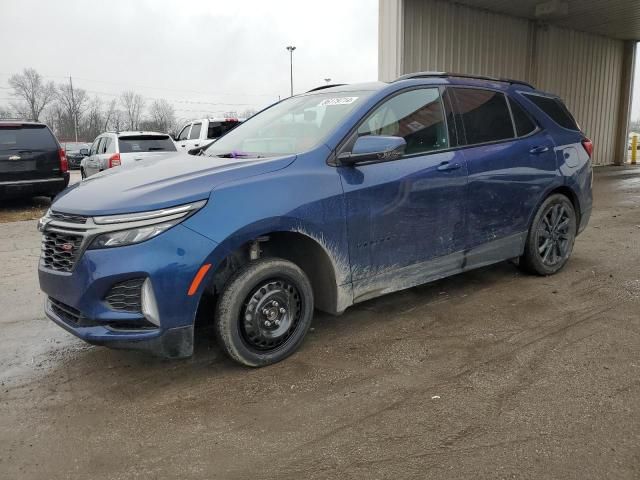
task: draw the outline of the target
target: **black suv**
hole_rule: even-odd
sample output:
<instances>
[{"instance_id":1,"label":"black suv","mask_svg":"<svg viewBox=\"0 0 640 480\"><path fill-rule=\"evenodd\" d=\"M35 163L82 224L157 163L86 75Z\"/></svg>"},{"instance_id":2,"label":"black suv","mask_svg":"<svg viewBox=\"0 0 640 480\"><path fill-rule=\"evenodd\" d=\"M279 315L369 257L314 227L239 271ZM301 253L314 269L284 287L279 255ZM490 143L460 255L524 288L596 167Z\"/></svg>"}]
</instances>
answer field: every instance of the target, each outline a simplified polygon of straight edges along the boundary
<instances>
[{"instance_id":1,"label":"black suv","mask_svg":"<svg viewBox=\"0 0 640 480\"><path fill-rule=\"evenodd\" d=\"M64 151L51 131L45 124L25 121L0 121L0 199L41 195L53 197L66 188L69 182L69 175L68 162Z\"/></svg>"}]
</instances>

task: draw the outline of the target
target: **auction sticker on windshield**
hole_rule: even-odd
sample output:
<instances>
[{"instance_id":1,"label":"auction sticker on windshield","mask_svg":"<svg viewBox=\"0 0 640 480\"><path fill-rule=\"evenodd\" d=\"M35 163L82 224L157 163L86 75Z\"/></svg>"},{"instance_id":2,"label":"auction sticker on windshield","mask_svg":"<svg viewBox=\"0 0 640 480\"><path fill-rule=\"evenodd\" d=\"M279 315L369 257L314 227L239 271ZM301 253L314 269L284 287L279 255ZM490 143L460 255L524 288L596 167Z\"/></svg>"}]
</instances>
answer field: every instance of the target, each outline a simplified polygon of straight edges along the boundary
<instances>
[{"instance_id":1,"label":"auction sticker on windshield","mask_svg":"<svg viewBox=\"0 0 640 480\"><path fill-rule=\"evenodd\" d=\"M336 97L334 98L328 98L321 101L317 106L326 106L341 105L350 104L357 100L360 97Z\"/></svg>"}]
</instances>

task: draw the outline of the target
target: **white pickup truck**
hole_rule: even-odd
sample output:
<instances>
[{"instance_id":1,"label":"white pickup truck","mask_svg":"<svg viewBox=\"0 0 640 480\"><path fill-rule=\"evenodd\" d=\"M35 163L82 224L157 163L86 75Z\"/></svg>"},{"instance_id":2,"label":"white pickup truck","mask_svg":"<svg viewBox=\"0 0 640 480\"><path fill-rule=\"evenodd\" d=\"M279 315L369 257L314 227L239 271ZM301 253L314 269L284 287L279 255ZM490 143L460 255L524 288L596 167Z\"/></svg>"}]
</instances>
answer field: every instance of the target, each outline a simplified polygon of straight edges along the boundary
<instances>
[{"instance_id":1,"label":"white pickup truck","mask_svg":"<svg viewBox=\"0 0 640 480\"><path fill-rule=\"evenodd\" d=\"M209 119L202 119L194 120L184 126L178 135L175 139L176 146L179 151L186 151L209 144L214 140L220 137L230 130L238 125L242 120L235 118L213 118Z\"/></svg>"}]
</instances>

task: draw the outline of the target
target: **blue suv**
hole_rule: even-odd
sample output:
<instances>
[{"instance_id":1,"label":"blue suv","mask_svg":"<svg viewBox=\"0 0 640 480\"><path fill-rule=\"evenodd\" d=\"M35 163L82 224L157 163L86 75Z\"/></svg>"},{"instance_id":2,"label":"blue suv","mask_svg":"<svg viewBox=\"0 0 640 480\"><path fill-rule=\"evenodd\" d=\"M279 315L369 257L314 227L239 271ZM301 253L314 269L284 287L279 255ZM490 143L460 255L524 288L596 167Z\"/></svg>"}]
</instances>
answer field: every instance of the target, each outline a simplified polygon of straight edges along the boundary
<instances>
[{"instance_id":1,"label":"blue suv","mask_svg":"<svg viewBox=\"0 0 640 480\"><path fill-rule=\"evenodd\" d=\"M538 91L524 82L439 73L415 73L392 82L324 87L282 101L260 112L195 156L178 155L160 160L142 160L134 166L109 169L62 192L39 223L43 238L39 275L47 316L61 327L92 344L146 350L175 359L193 354L195 314L212 318L221 348L233 359L247 366L265 366L287 357L300 346L310 326L315 308L336 315L358 302L504 260L515 260L523 269L542 276L557 273L569 260L576 235L587 226L592 206L592 145L558 96Z\"/></svg>"}]
</instances>

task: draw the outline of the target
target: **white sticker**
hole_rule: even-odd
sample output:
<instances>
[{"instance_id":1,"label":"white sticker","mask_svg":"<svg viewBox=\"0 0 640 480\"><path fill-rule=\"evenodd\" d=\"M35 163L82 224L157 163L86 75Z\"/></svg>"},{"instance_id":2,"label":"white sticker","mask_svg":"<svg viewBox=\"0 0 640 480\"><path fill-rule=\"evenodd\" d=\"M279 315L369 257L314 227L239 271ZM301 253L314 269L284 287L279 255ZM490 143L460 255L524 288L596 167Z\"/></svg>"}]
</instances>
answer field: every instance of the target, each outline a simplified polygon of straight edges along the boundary
<instances>
[{"instance_id":1,"label":"white sticker","mask_svg":"<svg viewBox=\"0 0 640 480\"><path fill-rule=\"evenodd\" d=\"M351 104L359 98L357 97L336 97L334 98L328 98L321 101L317 106L325 106L342 105Z\"/></svg>"}]
</instances>

